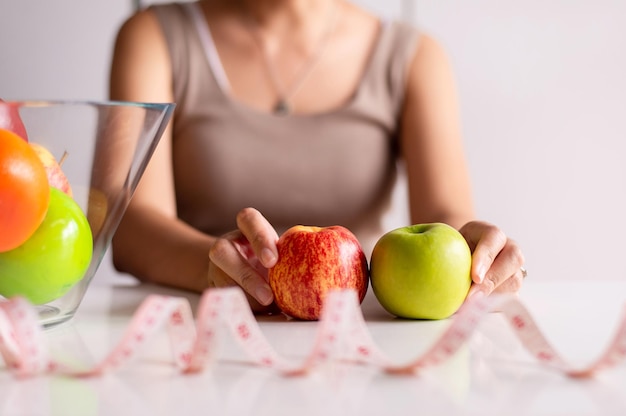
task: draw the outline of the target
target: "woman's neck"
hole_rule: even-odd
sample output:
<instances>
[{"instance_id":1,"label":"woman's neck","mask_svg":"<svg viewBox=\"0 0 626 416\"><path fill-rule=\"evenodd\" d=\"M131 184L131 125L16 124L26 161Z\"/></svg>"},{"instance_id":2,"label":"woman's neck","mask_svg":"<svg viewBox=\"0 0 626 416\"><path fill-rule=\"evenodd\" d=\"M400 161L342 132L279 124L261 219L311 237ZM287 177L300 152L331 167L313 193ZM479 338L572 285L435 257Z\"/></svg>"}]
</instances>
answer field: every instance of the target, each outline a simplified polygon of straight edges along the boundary
<instances>
[{"instance_id":1,"label":"woman's neck","mask_svg":"<svg viewBox=\"0 0 626 416\"><path fill-rule=\"evenodd\" d=\"M284 47L295 48L305 55L313 51L317 46L321 38L339 11L341 0L220 0L206 1L210 3L220 3L222 10L226 11L254 31L259 39L265 46L271 54Z\"/></svg>"},{"instance_id":2,"label":"woman's neck","mask_svg":"<svg viewBox=\"0 0 626 416\"><path fill-rule=\"evenodd\" d=\"M238 8L240 12L252 18L259 26L268 30L274 28L287 27L293 29L299 27L310 25L316 22L323 21L327 18L329 10L334 7L333 3L337 3L339 0L239 0L232 3L234 7Z\"/></svg>"}]
</instances>

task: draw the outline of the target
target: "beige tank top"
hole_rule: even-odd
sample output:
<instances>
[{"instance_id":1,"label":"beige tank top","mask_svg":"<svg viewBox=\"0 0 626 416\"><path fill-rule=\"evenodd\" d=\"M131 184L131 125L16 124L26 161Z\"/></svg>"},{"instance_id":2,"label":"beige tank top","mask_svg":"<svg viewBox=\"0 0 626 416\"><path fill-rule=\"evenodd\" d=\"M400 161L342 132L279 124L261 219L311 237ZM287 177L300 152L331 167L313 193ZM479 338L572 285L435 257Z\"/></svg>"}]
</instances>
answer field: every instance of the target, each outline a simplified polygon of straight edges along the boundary
<instances>
[{"instance_id":1,"label":"beige tank top","mask_svg":"<svg viewBox=\"0 0 626 416\"><path fill-rule=\"evenodd\" d=\"M280 116L261 112L232 99L225 89L226 78L213 45L205 18L199 19L199 7L174 3L151 6L159 21L167 42L172 63L174 96L177 104L174 117L173 161L178 215L182 220L211 235L220 235L236 228L235 217L240 209L250 206L259 209L280 233L294 224L325 226L340 224L352 230L361 241L368 256L375 240L383 233L381 218L389 208L393 186L396 178L397 128L406 81L406 71L416 49L418 34L415 29L396 21L384 24L363 76L351 99L341 108L320 114Z\"/></svg>"}]
</instances>

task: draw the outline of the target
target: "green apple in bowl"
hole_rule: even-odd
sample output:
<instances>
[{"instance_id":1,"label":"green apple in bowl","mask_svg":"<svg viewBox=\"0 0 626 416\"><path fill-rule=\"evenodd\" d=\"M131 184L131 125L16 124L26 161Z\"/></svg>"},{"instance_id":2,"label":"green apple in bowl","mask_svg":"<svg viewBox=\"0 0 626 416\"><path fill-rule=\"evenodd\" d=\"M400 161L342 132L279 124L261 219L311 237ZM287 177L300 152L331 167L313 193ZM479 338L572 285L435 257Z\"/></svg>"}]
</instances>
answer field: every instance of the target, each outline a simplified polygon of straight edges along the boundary
<instances>
[{"instance_id":1,"label":"green apple in bowl","mask_svg":"<svg viewBox=\"0 0 626 416\"><path fill-rule=\"evenodd\" d=\"M377 242L373 250L370 261L370 277L373 291L380 304L389 312L398 317L414 319L444 319L455 313L464 301L469 291L471 284L470 272L472 260L470 248L462 235L455 228L443 223L429 223L403 227L387 232Z\"/></svg>"},{"instance_id":2,"label":"green apple in bowl","mask_svg":"<svg viewBox=\"0 0 626 416\"><path fill-rule=\"evenodd\" d=\"M72 198L58 189L51 187L48 210L42 223L26 242L14 249L0 253L0 295L5 297L22 296L34 304L44 304L62 296L78 282L82 279L89 266L93 251L93 243L91 229L84 213Z\"/></svg>"}]
</instances>

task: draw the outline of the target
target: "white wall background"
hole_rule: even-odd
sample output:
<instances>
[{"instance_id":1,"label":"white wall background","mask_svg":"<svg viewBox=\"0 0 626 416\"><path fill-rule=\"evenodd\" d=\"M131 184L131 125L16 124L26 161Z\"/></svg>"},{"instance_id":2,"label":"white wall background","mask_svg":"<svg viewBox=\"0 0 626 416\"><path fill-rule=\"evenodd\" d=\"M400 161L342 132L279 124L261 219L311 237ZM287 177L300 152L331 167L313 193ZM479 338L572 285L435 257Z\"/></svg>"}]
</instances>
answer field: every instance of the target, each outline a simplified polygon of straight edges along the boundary
<instances>
[{"instance_id":1,"label":"white wall background","mask_svg":"<svg viewBox=\"0 0 626 416\"><path fill-rule=\"evenodd\" d=\"M437 37L447 49L457 76L464 133L479 217L498 224L523 245L532 279L626 279L626 162L626 21L626 2L619 0L526 0L522 2L511 0L402 0L390 1L360 0L361 4L388 16L402 16ZM132 9L132 0L0 0L0 97L7 99L36 98L69 99L106 99L108 67L115 31Z\"/></svg>"},{"instance_id":2,"label":"white wall background","mask_svg":"<svg viewBox=\"0 0 626 416\"><path fill-rule=\"evenodd\" d=\"M479 215L500 225L523 245L533 278L589 278L600 279L625 278L626 226L626 76L626 2L619 0L527 0L520 2L509 0L474 0L467 2L444 0L418 1L416 21L439 38L449 50L458 78L465 136Z\"/></svg>"}]
</instances>

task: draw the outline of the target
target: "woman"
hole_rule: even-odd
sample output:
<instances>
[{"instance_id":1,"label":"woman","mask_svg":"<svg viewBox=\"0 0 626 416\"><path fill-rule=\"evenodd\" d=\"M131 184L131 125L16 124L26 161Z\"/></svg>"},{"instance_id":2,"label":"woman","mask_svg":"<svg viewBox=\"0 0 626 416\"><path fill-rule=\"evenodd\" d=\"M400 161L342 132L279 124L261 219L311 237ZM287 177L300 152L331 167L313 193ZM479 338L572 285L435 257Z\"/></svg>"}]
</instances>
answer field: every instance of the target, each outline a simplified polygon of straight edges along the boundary
<instances>
[{"instance_id":1,"label":"woman","mask_svg":"<svg viewBox=\"0 0 626 416\"><path fill-rule=\"evenodd\" d=\"M444 53L436 41L405 24L384 21L344 0L205 0L194 3L153 6L130 17L119 31L112 62L110 99L149 102L177 102L177 108L172 122L163 136L112 242L115 267L142 280L197 291L210 287L238 285L245 290L255 311L266 311L273 300L267 281L267 271L277 260L277 236L292 224L345 225L358 236L367 254L382 232L381 217L388 208L398 160L407 171L411 223L445 222L459 228L473 250L472 277L475 291L517 291L524 276L523 256L518 246L495 225L475 220L460 133L452 74Z\"/></svg>"}]
</instances>

